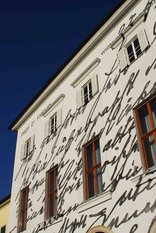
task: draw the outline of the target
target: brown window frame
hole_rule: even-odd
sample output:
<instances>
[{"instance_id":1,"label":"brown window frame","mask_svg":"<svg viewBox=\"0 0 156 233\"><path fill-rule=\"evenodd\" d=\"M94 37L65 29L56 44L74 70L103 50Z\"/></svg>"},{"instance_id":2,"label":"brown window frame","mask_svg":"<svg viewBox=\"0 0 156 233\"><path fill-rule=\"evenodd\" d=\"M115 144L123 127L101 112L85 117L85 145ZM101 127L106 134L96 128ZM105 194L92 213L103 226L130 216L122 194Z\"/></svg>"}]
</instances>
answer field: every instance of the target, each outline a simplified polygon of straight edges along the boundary
<instances>
[{"instance_id":1,"label":"brown window frame","mask_svg":"<svg viewBox=\"0 0 156 233\"><path fill-rule=\"evenodd\" d=\"M142 157L143 167L144 165L144 170L149 170L151 168L156 166L156 164L152 166L149 165L148 159L148 155L146 151L146 146L145 148L144 140L148 139L151 136L153 136L155 145L156 143L156 128L152 114L151 106L151 102L155 99L156 102L156 95L152 95L136 107L134 109L135 123L136 121L137 130L138 134L137 135L138 137L139 147L141 151ZM148 114L150 122L151 130L145 133L142 132L141 121L139 115L139 110L145 108L148 112Z\"/></svg>"},{"instance_id":2,"label":"brown window frame","mask_svg":"<svg viewBox=\"0 0 156 233\"><path fill-rule=\"evenodd\" d=\"M28 202L29 188L28 186L26 187L22 190L21 189L20 196L20 202L19 211L18 226L18 232L21 232L25 230L26 228L27 222L27 218Z\"/></svg>"},{"instance_id":3,"label":"brown window frame","mask_svg":"<svg viewBox=\"0 0 156 233\"><path fill-rule=\"evenodd\" d=\"M97 169L100 168L101 168L101 152L100 155L100 162L98 163L96 162L95 145L95 144L98 139L99 149L100 151L100 147L99 136L95 138L87 143L83 146L84 162L84 192L85 200L87 200L92 197L96 196L101 193L98 186L98 180ZM87 149L91 144L92 150L92 156L93 166L89 168L87 168ZM92 173L93 175L93 183L94 195L90 196L89 193L89 180L88 175ZM102 178L102 173L101 175L101 180Z\"/></svg>"},{"instance_id":4,"label":"brown window frame","mask_svg":"<svg viewBox=\"0 0 156 233\"><path fill-rule=\"evenodd\" d=\"M46 206L45 210L46 210L45 218L48 219L54 216L56 216L57 212L57 191L58 193L57 186L57 177L58 169L58 165L55 166L48 171L47 170L46 179ZM52 180L53 178L53 184L54 186L53 191L50 191L51 178ZM52 203L52 211L51 208L51 201ZM50 175L53 174L52 176Z\"/></svg>"}]
</instances>

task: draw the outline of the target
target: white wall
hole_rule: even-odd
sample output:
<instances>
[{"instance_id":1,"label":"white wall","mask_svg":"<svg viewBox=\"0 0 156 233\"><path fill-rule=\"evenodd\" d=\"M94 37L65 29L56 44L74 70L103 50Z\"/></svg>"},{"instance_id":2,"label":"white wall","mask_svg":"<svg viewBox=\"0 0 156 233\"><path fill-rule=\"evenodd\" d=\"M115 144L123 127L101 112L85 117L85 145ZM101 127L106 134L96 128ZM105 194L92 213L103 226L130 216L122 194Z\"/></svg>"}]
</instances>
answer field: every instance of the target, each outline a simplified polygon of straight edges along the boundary
<instances>
[{"instance_id":1,"label":"white wall","mask_svg":"<svg viewBox=\"0 0 156 233\"><path fill-rule=\"evenodd\" d=\"M17 232L17 225L19 202L19 193L22 188L29 184L30 189L29 198L28 219L26 232L32 233L43 232L45 227L47 233L87 232L90 227L98 225L104 225L111 228L114 233L124 232L129 233L137 232L140 233L148 232L151 223L155 216L155 197L156 189L155 184L156 170L149 174L145 175L141 161L141 157L137 144L136 130L134 122L133 109L137 104L150 95L151 91L156 84L155 82L156 54L155 46L156 26L155 16L156 12L156 2L152 0L152 4L147 7L148 0L139 1L139 4L126 15L124 19L120 22L116 23L116 27L103 39L73 71L38 108L20 128L18 132L16 153L11 203L10 232ZM101 158L104 169L103 175L104 191L100 196L84 203L83 190L83 180L82 147L93 135L97 135L101 132L100 140ZM130 18L134 20L146 9L147 15L146 20L137 26L123 41L126 44L141 28L145 28L149 42L149 49L133 63L129 67L125 73L119 71L119 67L117 55L122 42L116 43L116 48L112 49L110 46L116 39L121 31L121 26L125 30L130 27ZM44 218L45 196L45 183L46 171L55 164L59 164L58 185L58 212L63 216L43 226ZM83 107L80 111L76 110L76 91L94 74L98 74L99 91L84 109ZM49 143L43 143L44 139L44 126L48 117L62 107L62 124L54 138L50 138ZM20 159L21 145L35 133L35 149L32 158L22 161ZM75 88L71 85L96 58L100 59L99 63ZM42 116L42 112L46 109L48 105L54 102L62 93L65 96L51 112L46 116Z\"/></svg>"}]
</instances>

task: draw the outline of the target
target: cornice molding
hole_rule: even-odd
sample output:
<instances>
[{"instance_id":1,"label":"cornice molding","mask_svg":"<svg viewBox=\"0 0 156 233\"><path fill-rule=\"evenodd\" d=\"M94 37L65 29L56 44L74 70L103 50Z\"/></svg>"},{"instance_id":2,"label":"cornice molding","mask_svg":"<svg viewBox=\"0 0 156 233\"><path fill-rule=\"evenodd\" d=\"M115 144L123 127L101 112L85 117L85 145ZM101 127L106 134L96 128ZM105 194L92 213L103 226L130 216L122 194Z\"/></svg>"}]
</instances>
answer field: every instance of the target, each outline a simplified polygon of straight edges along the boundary
<instances>
[{"instance_id":1,"label":"cornice molding","mask_svg":"<svg viewBox=\"0 0 156 233\"><path fill-rule=\"evenodd\" d=\"M132 8L142 0L127 0L126 2L122 4L119 8L104 24L92 37L82 48L69 62L61 71L51 82L42 92L34 101L31 105L26 108L24 112L20 115L10 127L10 129L14 131L18 131L18 130L21 126L32 114L39 106L42 102L44 102L49 95L53 92L58 85L66 79L71 72L76 69L76 68L83 60L100 42L102 40L106 37L121 20L130 10Z\"/></svg>"}]
</instances>

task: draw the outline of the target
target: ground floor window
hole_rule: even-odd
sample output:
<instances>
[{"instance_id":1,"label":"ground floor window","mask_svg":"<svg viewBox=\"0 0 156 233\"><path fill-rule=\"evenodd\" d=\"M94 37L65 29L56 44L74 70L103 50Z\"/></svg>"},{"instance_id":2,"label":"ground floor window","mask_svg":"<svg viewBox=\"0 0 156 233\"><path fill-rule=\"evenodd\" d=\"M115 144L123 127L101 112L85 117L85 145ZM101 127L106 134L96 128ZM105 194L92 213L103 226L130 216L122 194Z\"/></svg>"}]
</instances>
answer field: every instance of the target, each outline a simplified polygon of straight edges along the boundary
<instances>
[{"instance_id":1,"label":"ground floor window","mask_svg":"<svg viewBox=\"0 0 156 233\"><path fill-rule=\"evenodd\" d=\"M18 232L21 232L25 230L26 228L27 221L27 217L28 201L29 187L27 187L23 189L20 193L20 202L19 211L18 226Z\"/></svg>"},{"instance_id":2,"label":"ground floor window","mask_svg":"<svg viewBox=\"0 0 156 233\"><path fill-rule=\"evenodd\" d=\"M87 231L87 233L113 233L113 231L109 228L105 226L99 225L97 226L95 226Z\"/></svg>"},{"instance_id":3,"label":"ground floor window","mask_svg":"<svg viewBox=\"0 0 156 233\"><path fill-rule=\"evenodd\" d=\"M138 131L138 139L140 146L140 147L142 154L142 159L144 164L145 170L156 166L156 95L147 99L142 103L134 109L134 111L136 119L136 123Z\"/></svg>"}]
</instances>

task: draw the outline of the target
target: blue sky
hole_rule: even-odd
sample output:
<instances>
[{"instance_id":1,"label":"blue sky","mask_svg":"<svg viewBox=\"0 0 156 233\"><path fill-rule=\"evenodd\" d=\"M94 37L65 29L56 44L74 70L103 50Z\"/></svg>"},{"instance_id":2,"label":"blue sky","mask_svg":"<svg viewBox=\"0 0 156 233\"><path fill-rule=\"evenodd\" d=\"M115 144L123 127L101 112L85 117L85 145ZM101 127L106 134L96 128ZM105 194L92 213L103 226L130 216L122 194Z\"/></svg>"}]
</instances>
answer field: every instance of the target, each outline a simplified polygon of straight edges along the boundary
<instances>
[{"instance_id":1,"label":"blue sky","mask_svg":"<svg viewBox=\"0 0 156 233\"><path fill-rule=\"evenodd\" d=\"M55 1L51 0L0 0L0 108L1 106L0 117L1 121L0 128L0 200L6 196L11 192L11 188L16 140L16 133L8 130L8 127L31 100L39 91L42 87L64 63L80 45L97 27L101 22L121 0L59 0Z\"/></svg>"}]
</instances>

